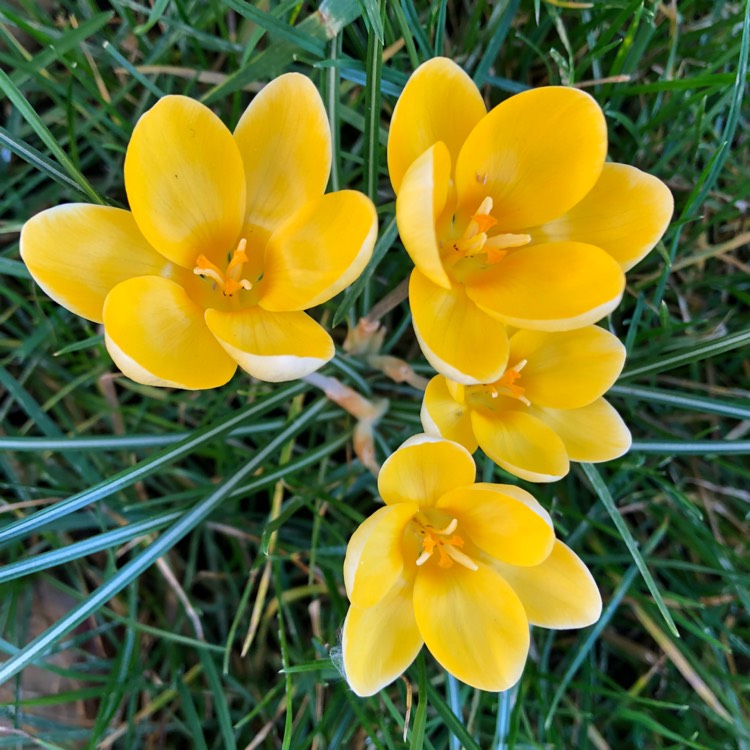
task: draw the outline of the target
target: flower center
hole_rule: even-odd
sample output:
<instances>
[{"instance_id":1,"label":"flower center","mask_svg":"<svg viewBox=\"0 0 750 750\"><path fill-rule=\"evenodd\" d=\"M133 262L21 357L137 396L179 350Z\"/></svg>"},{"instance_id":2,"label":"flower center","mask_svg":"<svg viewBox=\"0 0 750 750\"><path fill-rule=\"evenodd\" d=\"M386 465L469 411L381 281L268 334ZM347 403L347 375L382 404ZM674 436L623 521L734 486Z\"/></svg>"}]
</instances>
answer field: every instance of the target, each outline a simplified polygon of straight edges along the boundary
<instances>
[{"instance_id":1,"label":"flower center","mask_svg":"<svg viewBox=\"0 0 750 750\"><path fill-rule=\"evenodd\" d=\"M483 256L484 265L494 265L505 257L509 249L520 247L529 243L531 239L530 235L526 234L500 233L490 234L491 230L497 225L497 221L491 214L493 207L493 199L488 195L481 203L476 212L471 218L462 235L452 243L448 243L447 252L443 259L446 266L451 267L463 260L476 258Z\"/></svg>"},{"instance_id":2,"label":"flower center","mask_svg":"<svg viewBox=\"0 0 750 750\"><path fill-rule=\"evenodd\" d=\"M420 518L421 513L415 519L417 526L417 533L422 536L422 552L416 560L416 566L423 566L437 551L438 557L438 565L442 568L450 568L455 562L470 570L477 570L479 566L468 556L458 549L464 546L464 541L462 537L454 533L458 525L458 520L454 518L442 529L432 526L426 518Z\"/></svg>"},{"instance_id":3,"label":"flower center","mask_svg":"<svg viewBox=\"0 0 750 750\"><path fill-rule=\"evenodd\" d=\"M525 389L517 383L521 377L521 372L528 362L524 359L513 366L507 368L502 377L493 383L485 385L469 386L467 396L481 405L493 408L492 401L501 396L516 399L527 406L532 404L524 395Z\"/></svg>"},{"instance_id":4,"label":"flower center","mask_svg":"<svg viewBox=\"0 0 750 750\"><path fill-rule=\"evenodd\" d=\"M253 286L250 281L242 277L243 265L249 262L246 252L247 241L242 237L232 255L225 272L213 263L204 254L198 255L193 273L204 278L211 279L225 297L231 297L241 289L250 291Z\"/></svg>"}]
</instances>

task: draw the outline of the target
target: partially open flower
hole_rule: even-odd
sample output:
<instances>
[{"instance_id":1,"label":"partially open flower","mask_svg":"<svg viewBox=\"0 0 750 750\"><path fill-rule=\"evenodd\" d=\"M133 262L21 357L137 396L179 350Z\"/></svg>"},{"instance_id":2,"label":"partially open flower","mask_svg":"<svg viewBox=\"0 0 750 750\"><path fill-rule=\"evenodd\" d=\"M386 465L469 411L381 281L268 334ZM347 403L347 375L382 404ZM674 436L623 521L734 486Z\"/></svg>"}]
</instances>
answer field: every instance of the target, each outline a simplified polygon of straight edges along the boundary
<instances>
[{"instance_id":1,"label":"partially open flower","mask_svg":"<svg viewBox=\"0 0 750 750\"><path fill-rule=\"evenodd\" d=\"M601 611L601 598L589 570L568 547L556 539L549 515L529 493L510 485L475 483L475 465L469 453L456 443L420 434L408 440L383 464L377 483L385 505L363 522L349 541L344 566L345 585L351 604L343 629L343 655L346 677L353 691L361 696L372 695L398 677L411 663L424 643L445 670L470 686L489 691L507 690L521 677L529 647L529 624L558 629L582 627L597 621Z\"/></svg>"},{"instance_id":2,"label":"partially open flower","mask_svg":"<svg viewBox=\"0 0 750 750\"><path fill-rule=\"evenodd\" d=\"M501 377L508 361L506 325L532 330L561 331L591 325L616 308L624 287L624 270L635 264L657 243L672 216L671 192L657 179L625 164L606 164L607 134L603 113L593 98L576 88L544 87L513 96L487 113L478 88L456 64L442 57L424 63L410 78L394 110L388 141L388 167L397 199L397 221L402 240L416 267L411 277L409 295L415 330L426 358L443 375L463 384L489 383Z\"/></svg>"},{"instance_id":3,"label":"partially open flower","mask_svg":"<svg viewBox=\"0 0 750 750\"><path fill-rule=\"evenodd\" d=\"M42 212L25 223L21 236L21 254L35 280L53 299L79 315L104 324L106 346L123 373L141 383L190 389L212 388L228 382L238 365L261 380L283 381L309 374L333 357L334 345L328 333L303 311L330 299L356 279L370 258L377 231L376 213L370 200L354 190L324 195L330 169L331 149L329 125L322 100L309 78L289 73L268 84L251 102L232 135L215 114L198 102L183 96L165 96L137 122L125 158L125 185L131 210L80 204L62 205Z\"/></svg>"},{"instance_id":4,"label":"partially open flower","mask_svg":"<svg viewBox=\"0 0 750 750\"><path fill-rule=\"evenodd\" d=\"M537 482L555 481L569 473L569 461L601 462L619 457L629 449L631 440L629 431L617 412L602 396L620 375L625 359L625 349L616 337L600 327L592 326L578 330L558 333L517 331L510 340L510 365L499 379L489 384L465 386L438 375L431 380L425 392L421 414L425 431L459 442L472 453L479 446L498 465L522 479Z\"/></svg>"}]
</instances>

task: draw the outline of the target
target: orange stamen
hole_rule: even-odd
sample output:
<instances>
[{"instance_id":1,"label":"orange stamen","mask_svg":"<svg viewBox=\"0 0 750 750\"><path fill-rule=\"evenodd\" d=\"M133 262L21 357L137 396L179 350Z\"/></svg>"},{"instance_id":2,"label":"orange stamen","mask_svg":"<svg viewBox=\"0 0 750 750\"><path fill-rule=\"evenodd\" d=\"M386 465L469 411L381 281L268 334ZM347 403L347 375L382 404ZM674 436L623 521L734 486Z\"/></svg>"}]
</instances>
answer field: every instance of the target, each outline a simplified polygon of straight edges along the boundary
<instances>
[{"instance_id":1,"label":"orange stamen","mask_svg":"<svg viewBox=\"0 0 750 750\"><path fill-rule=\"evenodd\" d=\"M416 566L421 566L428 561L437 549L438 555L438 566L445 569L449 568L456 562L470 570L478 570L477 566L472 559L458 549L464 546L464 539L454 532L459 524L455 518L443 529L437 529L426 523L418 522L421 528L419 532L423 535L422 544L423 551L416 561Z\"/></svg>"},{"instance_id":2,"label":"orange stamen","mask_svg":"<svg viewBox=\"0 0 750 750\"><path fill-rule=\"evenodd\" d=\"M524 396L525 388L515 384L521 376L521 371L527 363L527 360L523 360L514 366L507 369L501 378L494 383L488 386L492 398L496 398L502 391L506 392L502 395L507 395L517 399L529 406L530 404L529 400Z\"/></svg>"},{"instance_id":3,"label":"orange stamen","mask_svg":"<svg viewBox=\"0 0 750 750\"><path fill-rule=\"evenodd\" d=\"M241 289L248 290L252 289L252 283L241 276L243 265L249 261L246 252L246 239L242 238L239 242L237 247L233 253L225 274L203 254L197 257L193 273L199 276L212 279L225 296L231 296Z\"/></svg>"}]
</instances>

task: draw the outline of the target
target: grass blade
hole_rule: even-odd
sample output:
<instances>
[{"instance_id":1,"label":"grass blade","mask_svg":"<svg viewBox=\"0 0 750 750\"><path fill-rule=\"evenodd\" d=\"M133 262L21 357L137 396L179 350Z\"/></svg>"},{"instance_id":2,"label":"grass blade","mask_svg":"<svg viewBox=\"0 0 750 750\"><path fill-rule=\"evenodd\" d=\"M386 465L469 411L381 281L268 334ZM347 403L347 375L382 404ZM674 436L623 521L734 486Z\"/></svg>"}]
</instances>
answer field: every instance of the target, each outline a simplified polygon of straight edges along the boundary
<instances>
[{"instance_id":1,"label":"grass blade","mask_svg":"<svg viewBox=\"0 0 750 750\"><path fill-rule=\"evenodd\" d=\"M637 543L624 519L617 509L615 502L597 468L593 464L582 463L581 466L592 487L609 514L623 541L626 545L635 563L655 601L669 629L677 637L681 637L665 603L662 595L639 549Z\"/></svg>"},{"instance_id":2,"label":"grass blade","mask_svg":"<svg viewBox=\"0 0 750 750\"><path fill-rule=\"evenodd\" d=\"M70 498L17 521L11 523L0 529L0 545L4 544L36 531L63 517L135 483L180 458L189 454L202 445L229 432L243 421L257 415L274 406L286 403L288 399L304 390L304 384L296 383L289 387L281 390L264 400L258 402L229 418L209 427L197 431L173 447L161 452Z\"/></svg>"},{"instance_id":3,"label":"grass blade","mask_svg":"<svg viewBox=\"0 0 750 750\"><path fill-rule=\"evenodd\" d=\"M212 511L240 485L242 481L260 468L281 446L311 423L328 402L324 398L309 408L296 420L274 438L249 461L206 498L182 516L180 520L166 531L114 575L52 626L35 638L9 659L0 665L0 685L42 656L61 638L93 614L134 580L209 516Z\"/></svg>"}]
</instances>

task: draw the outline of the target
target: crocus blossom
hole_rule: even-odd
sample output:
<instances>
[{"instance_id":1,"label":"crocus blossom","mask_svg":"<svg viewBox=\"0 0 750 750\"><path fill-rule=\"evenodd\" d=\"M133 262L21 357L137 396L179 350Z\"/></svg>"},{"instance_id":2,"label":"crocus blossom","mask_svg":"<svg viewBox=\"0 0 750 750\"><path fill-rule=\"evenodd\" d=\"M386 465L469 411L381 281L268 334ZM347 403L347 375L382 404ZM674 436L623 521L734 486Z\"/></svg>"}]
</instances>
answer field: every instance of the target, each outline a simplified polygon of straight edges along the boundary
<instances>
[{"instance_id":1,"label":"crocus blossom","mask_svg":"<svg viewBox=\"0 0 750 750\"><path fill-rule=\"evenodd\" d=\"M490 383L500 378L508 362L507 326L546 331L570 330L592 324L616 308L624 289L624 271L640 260L660 239L671 217L674 202L663 182L630 166L606 163L607 133L604 115L593 97L575 88L544 87L517 94L487 112L480 92L468 76L451 60L436 57L420 66L410 78L394 110L388 139L388 167L397 199L396 215L400 236L415 265L410 281L409 296L415 330L425 357L443 375L463 384Z\"/></svg>"},{"instance_id":2,"label":"crocus blossom","mask_svg":"<svg viewBox=\"0 0 750 750\"><path fill-rule=\"evenodd\" d=\"M138 120L126 153L124 175L130 210L74 203L47 209L27 222L20 237L21 254L35 280L49 296L72 311L95 322L103 322L107 349L120 370L140 383L189 389L211 388L228 382L238 365L259 380L283 381L309 374L333 357L334 345L328 333L303 311L334 297L358 276L371 256L377 230L375 208L365 195L347 190L324 195L331 164L330 129L321 97L310 80L299 74L283 74L254 97L232 134L214 113L198 102L183 96L165 96Z\"/></svg>"},{"instance_id":3,"label":"crocus blossom","mask_svg":"<svg viewBox=\"0 0 750 750\"><path fill-rule=\"evenodd\" d=\"M625 349L616 337L600 327L591 326L568 332L552 333L533 331L518 331L511 337L509 345L509 366L498 380L489 384L465 386L438 375L430 381L425 392L421 413L423 426L426 431L458 442L473 453L478 445L498 465L520 478L537 483L558 480L569 472L569 461L601 462L619 457L630 448L630 433L616 410L602 396L620 375L625 359Z\"/></svg>"},{"instance_id":4,"label":"crocus blossom","mask_svg":"<svg viewBox=\"0 0 750 750\"><path fill-rule=\"evenodd\" d=\"M550 516L529 493L511 485L475 483L475 464L469 452L457 443L421 434L409 439L385 461L378 478L378 490L386 504L365 520L349 540L344 566L345 588L351 603L343 629L343 663L349 686L360 696L372 695L398 677L413 661L423 644L449 673L471 686L488 691L506 690L520 678L529 650L529 624L558 629L582 627L597 621L601 611L601 598L587 566L565 545L556 539Z\"/></svg>"}]
</instances>

